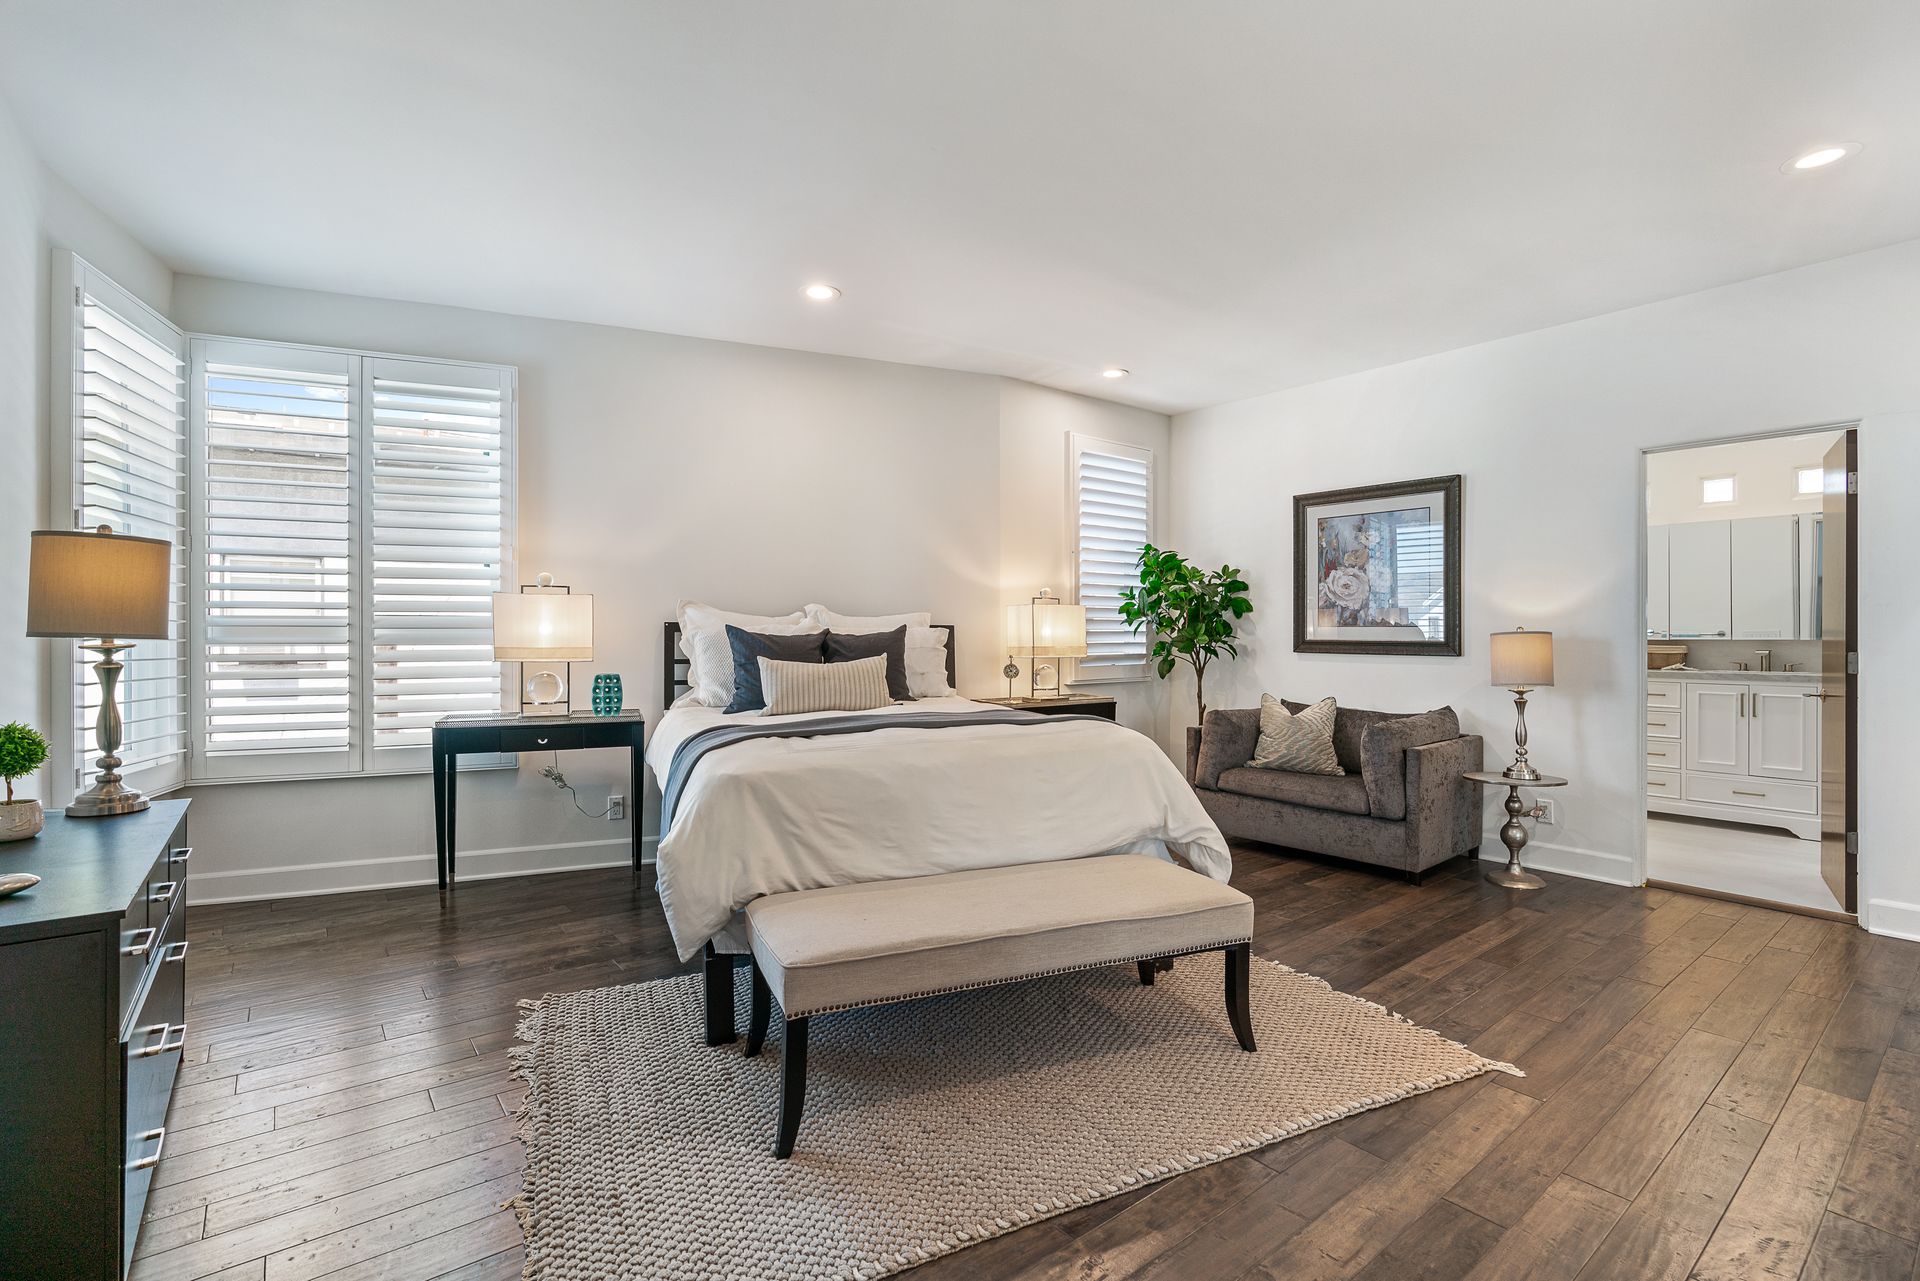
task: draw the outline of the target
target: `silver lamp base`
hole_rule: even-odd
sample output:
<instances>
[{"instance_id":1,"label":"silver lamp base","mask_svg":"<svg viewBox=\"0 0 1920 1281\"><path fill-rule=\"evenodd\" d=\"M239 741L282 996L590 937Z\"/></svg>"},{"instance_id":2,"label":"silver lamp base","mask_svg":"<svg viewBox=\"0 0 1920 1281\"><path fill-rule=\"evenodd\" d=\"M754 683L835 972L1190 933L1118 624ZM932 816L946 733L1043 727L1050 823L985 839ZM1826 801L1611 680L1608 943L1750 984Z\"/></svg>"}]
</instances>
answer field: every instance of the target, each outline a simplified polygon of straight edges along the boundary
<instances>
[{"instance_id":1,"label":"silver lamp base","mask_svg":"<svg viewBox=\"0 0 1920 1281\"><path fill-rule=\"evenodd\" d=\"M83 643L78 647L97 653L100 657L93 665L102 689L102 702L96 725L96 740L101 754L94 762L99 772L93 786L73 798L63 812L70 817L108 817L138 812L149 808L150 801L139 791L126 785L118 772L123 760L116 754L121 743L123 724L116 700L117 679L124 668L118 656L134 646L104 638L98 642Z\"/></svg>"},{"instance_id":2,"label":"silver lamp base","mask_svg":"<svg viewBox=\"0 0 1920 1281\"><path fill-rule=\"evenodd\" d=\"M65 808L64 813L69 817L102 817L128 814L148 809L150 804L149 799L136 789L127 787L116 779L110 782L103 781L75 797ZM120 763L117 759L113 762L116 767Z\"/></svg>"}]
</instances>

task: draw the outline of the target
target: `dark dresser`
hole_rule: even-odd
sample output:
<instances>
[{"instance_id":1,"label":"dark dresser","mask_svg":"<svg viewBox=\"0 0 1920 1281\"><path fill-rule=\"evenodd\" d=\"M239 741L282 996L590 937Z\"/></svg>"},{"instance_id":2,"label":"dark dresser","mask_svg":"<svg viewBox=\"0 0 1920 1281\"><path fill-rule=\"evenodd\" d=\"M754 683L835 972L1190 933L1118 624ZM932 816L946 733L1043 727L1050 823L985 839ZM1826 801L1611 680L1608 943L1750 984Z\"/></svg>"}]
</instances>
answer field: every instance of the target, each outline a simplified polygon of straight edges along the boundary
<instances>
[{"instance_id":1,"label":"dark dresser","mask_svg":"<svg viewBox=\"0 0 1920 1281\"><path fill-rule=\"evenodd\" d=\"M43 878L36 887L0 901L0 1275L116 1281L126 1272L164 1139L166 1115L185 1037L185 887L188 861L186 801L173 799L130 816L73 819L51 814L39 838L0 845L0 872L31 872Z\"/></svg>"}]
</instances>

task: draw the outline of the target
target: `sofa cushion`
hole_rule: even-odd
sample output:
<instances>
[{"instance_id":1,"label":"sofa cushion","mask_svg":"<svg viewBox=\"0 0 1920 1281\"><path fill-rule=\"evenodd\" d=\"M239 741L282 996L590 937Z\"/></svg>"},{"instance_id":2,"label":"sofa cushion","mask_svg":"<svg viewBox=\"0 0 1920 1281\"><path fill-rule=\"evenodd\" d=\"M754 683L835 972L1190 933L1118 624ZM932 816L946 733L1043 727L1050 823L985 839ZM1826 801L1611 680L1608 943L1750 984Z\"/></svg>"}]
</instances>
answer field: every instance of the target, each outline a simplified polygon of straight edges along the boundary
<instances>
[{"instance_id":1,"label":"sofa cushion","mask_svg":"<svg viewBox=\"0 0 1920 1281\"><path fill-rule=\"evenodd\" d=\"M1204 717L1198 761L1193 782L1198 787L1217 788L1222 772L1244 766L1251 760L1257 742L1259 725L1259 708L1208 710Z\"/></svg>"},{"instance_id":2,"label":"sofa cushion","mask_svg":"<svg viewBox=\"0 0 1920 1281\"><path fill-rule=\"evenodd\" d=\"M1319 775L1337 775L1346 773L1336 756L1331 738L1337 709L1334 698L1328 697L1297 713L1270 695L1262 695L1259 738L1250 764L1255 768Z\"/></svg>"},{"instance_id":3,"label":"sofa cushion","mask_svg":"<svg viewBox=\"0 0 1920 1281\"><path fill-rule=\"evenodd\" d=\"M1334 725L1333 738L1336 756L1343 769L1350 773L1359 773L1363 767L1361 744L1365 729L1370 725L1380 721L1398 718L1402 714L1344 707L1338 707ZM1309 705L1283 699L1283 705L1290 711L1299 712Z\"/></svg>"},{"instance_id":4,"label":"sofa cushion","mask_svg":"<svg viewBox=\"0 0 1920 1281\"><path fill-rule=\"evenodd\" d=\"M1365 726L1361 740L1362 776L1373 816L1390 819L1405 819L1407 812L1405 755L1408 748L1446 741L1458 737L1460 732L1457 714L1448 706L1420 714L1375 721Z\"/></svg>"},{"instance_id":5,"label":"sofa cushion","mask_svg":"<svg viewBox=\"0 0 1920 1281\"><path fill-rule=\"evenodd\" d=\"M1369 800L1366 787L1360 774L1326 775L1299 773L1247 766L1226 770L1219 776L1218 789L1258 798L1357 815L1369 814Z\"/></svg>"}]
</instances>

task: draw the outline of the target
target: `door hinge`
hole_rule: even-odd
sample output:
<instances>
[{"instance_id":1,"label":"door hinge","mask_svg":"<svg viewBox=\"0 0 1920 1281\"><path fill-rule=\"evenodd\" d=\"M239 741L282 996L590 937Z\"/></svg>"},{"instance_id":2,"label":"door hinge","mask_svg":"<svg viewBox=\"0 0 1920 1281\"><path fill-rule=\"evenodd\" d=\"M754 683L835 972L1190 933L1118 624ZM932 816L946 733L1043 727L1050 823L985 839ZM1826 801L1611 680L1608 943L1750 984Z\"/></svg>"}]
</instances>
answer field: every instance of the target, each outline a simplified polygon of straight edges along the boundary
<instances>
[{"instance_id":1,"label":"door hinge","mask_svg":"<svg viewBox=\"0 0 1920 1281\"><path fill-rule=\"evenodd\" d=\"M76 306L82 306L84 301L82 288L76 284L74 291L74 301Z\"/></svg>"},{"instance_id":2,"label":"door hinge","mask_svg":"<svg viewBox=\"0 0 1920 1281\"><path fill-rule=\"evenodd\" d=\"M1850 675L1859 675L1859 657L1857 651L1849 651L1846 656L1846 673Z\"/></svg>"},{"instance_id":3,"label":"door hinge","mask_svg":"<svg viewBox=\"0 0 1920 1281\"><path fill-rule=\"evenodd\" d=\"M1858 495L1858 471L1849 471L1847 474L1847 493L1850 495Z\"/></svg>"},{"instance_id":4,"label":"door hinge","mask_svg":"<svg viewBox=\"0 0 1920 1281\"><path fill-rule=\"evenodd\" d=\"M1849 855L1857 856L1859 852L1859 837L1857 831L1850 831L1845 834L1845 852Z\"/></svg>"}]
</instances>

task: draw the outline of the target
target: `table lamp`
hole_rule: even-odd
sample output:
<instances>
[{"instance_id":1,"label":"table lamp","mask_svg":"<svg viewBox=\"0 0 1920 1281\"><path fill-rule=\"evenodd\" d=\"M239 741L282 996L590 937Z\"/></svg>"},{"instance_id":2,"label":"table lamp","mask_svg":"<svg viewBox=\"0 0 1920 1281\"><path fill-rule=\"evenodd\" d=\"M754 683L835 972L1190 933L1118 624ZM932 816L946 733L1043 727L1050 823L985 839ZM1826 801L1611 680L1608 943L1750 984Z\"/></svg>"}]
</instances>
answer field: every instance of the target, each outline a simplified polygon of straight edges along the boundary
<instances>
[{"instance_id":1,"label":"table lamp","mask_svg":"<svg viewBox=\"0 0 1920 1281\"><path fill-rule=\"evenodd\" d=\"M1084 657L1087 653L1086 636L1086 612L1084 606L1064 603L1044 588L1027 603L1007 606L1007 640L1009 661L1002 673L1009 680L1009 697L1012 698L1012 681L1019 673L1019 666L1011 660L1017 657L1040 658ZM1059 696L1058 672L1051 664L1029 663L1029 697L1040 697L1044 690L1048 696ZM1043 668L1054 673L1051 683L1045 686L1039 685L1039 673Z\"/></svg>"},{"instance_id":2,"label":"table lamp","mask_svg":"<svg viewBox=\"0 0 1920 1281\"><path fill-rule=\"evenodd\" d=\"M1502 772L1506 778L1523 781L1537 781L1541 776L1528 759L1528 736L1525 718L1528 691L1541 687L1552 687L1554 683L1552 632L1517 629L1511 632L1494 633L1490 637L1490 659L1493 685L1509 689L1514 694L1517 715L1515 760Z\"/></svg>"},{"instance_id":3,"label":"table lamp","mask_svg":"<svg viewBox=\"0 0 1920 1281\"><path fill-rule=\"evenodd\" d=\"M165 540L114 534L107 524L94 531L32 531L30 538L30 562L26 635L30 637L83 638L80 647L100 655L93 665L101 686L101 703L95 727L99 772L93 786L73 798L64 811L69 817L103 817L147 810L149 799L124 783L119 773L123 723L116 699L118 679L124 668L118 656L134 647L133 641L170 639L169 606L172 546Z\"/></svg>"},{"instance_id":4,"label":"table lamp","mask_svg":"<svg viewBox=\"0 0 1920 1281\"><path fill-rule=\"evenodd\" d=\"M555 584L551 574L540 574L534 584L521 587L519 591L492 595L493 656L496 661L565 665L565 677L547 665L523 676L522 713L532 710L537 714L565 714L568 706L568 680L571 662L593 660L593 595L572 593L570 587Z\"/></svg>"}]
</instances>

